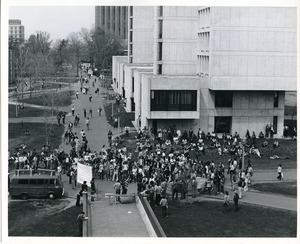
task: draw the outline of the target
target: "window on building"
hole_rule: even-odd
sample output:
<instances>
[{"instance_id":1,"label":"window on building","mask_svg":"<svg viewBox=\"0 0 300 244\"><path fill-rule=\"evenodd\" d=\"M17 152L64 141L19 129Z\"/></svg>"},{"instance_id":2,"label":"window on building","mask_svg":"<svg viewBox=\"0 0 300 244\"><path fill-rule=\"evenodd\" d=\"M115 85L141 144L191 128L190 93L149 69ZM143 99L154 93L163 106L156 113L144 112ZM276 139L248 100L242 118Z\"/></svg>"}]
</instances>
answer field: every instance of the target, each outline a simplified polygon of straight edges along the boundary
<instances>
[{"instance_id":1,"label":"window on building","mask_svg":"<svg viewBox=\"0 0 300 244\"><path fill-rule=\"evenodd\" d=\"M129 63L132 63L133 62L133 58L131 57L129 57Z\"/></svg>"},{"instance_id":2,"label":"window on building","mask_svg":"<svg viewBox=\"0 0 300 244\"><path fill-rule=\"evenodd\" d=\"M163 21L162 20L158 20L158 38L161 39L163 34Z\"/></svg>"},{"instance_id":3,"label":"window on building","mask_svg":"<svg viewBox=\"0 0 300 244\"><path fill-rule=\"evenodd\" d=\"M278 108L279 96L278 92L275 91L274 94L274 108Z\"/></svg>"},{"instance_id":4,"label":"window on building","mask_svg":"<svg viewBox=\"0 0 300 244\"><path fill-rule=\"evenodd\" d=\"M161 61L162 61L162 42L158 42L158 60Z\"/></svg>"},{"instance_id":5,"label":"window on building","mask_svg":"<svg viewBox=\"0 0 300 244\"><path fill-rule=\"evenodd\" d=\"M28 184L28 179L20 179L18 182L18 184Z\"/></svg>"},{"instance_id":6,"label":"window on building","mask_svg":"<svg viewBox=\"0 0 300 244\"><path fill-rule=\"evenodd\" d=\"M29 184L34 185L36 185L36 179L30 179L29 182Z\"/></svg>"},{"instance_id":7,"label":"window on building","mask_svg":"<svg viewBox=\"0 0 300 244\"><path fill-rule=\"evenodd\" d=\"M151 111L196 111L197 109L197 91L195 90L152 90L151 93Z\"/></svg>"},{"instance_id":8,"label":"window on building","mask_svg":"<svg viewBox=\"0 0 300 244\"><path fill-rule=\"evenodd\" d=\"M132 55L133 45L134 44L130 44L129 47L129 55Z\"/></svg>"},{"instance_id":9,"label":"window on building","mask_svg":"<svg viewBox=\"0 0 300 244\"><path fill-rule=\"evenodd\" d=\"M159 6L159 9L158 16L161 17L163 16L163 6Z\"/></svg>"},{"instance_id":10,"label":"window on building","mask_svg":"<svg viewBox=\"0 0 300 244\"><path fill-rule=\"evenodd\" d=\"M230 133L231 129L232 117L228 116L216 116L215 119L214 128L214 132L217 133Z\"/></svg>"},{"instance_id":11,"label":"window on building","mask_svg":"<svg viewBox=\"0 0 300 244\"><path fill-rule=\"evenodd\" d=\"M273 124L274 134L277 134L278 118L278 116L273 116Z\"/></svg>"},{"instance_id":12,"label":"window on building","mask_svg":"<svg viewBox=\"0 0 300 244\"><path fill-rule=\"evenodd\" d=\"M133 27L133 18L130 18L130 29L134 28Z\"/></svg>"},{"instance_id":13,"label":"window on building","mask_svg":"<svg viewBox=\"0 0 300 244\"><path fill-rule=\"evenodd\" d=\"M129 36L129 41L132 42L133 40L133 31L130 31Z\"/></svg>"},{"instance_id":14,"label":"window on building","mask_svg":"<svg viewBox=\"0 0 300 244\"><path fill-rule=\"evenodd\" d=\"M162 74L162 64L158 64L158 74Z\"/></svg>"},{"instance_id":15,"label":"window on building","mask_svg":"<svg viewBox=\"0 0 300 244\"><path fill-rule=\"evenodd\" d=\"M216 91L215 94L215 107L232 107L232 101L233 95L231 91Z\"/></svg>"},{"instance_id":16,"label":"window on building","mask_svg":"<svg viewBox=\"0 0 300 244\"><path fill-rule=\"evenodd\" d=\"M130 16L133 16L133 6L130 6Z\"/></svg>"}]
</instances>

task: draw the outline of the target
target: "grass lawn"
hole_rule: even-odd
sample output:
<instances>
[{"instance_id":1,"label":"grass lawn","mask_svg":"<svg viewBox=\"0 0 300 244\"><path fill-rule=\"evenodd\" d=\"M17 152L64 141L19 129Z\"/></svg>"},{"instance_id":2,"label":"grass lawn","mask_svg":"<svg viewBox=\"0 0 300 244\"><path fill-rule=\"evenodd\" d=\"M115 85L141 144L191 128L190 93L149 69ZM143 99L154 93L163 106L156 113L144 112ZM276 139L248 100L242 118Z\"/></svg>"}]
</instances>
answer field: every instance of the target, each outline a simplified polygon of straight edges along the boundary
<instances>
[{"instance_id":1,"label":"grass lawn","mask_svg":"<svg viewBox=\"0 0 300 244\"><path fill-rule=\"evenodd\" d=\"M114 115L117 115L118 111L119 108L120 110L120 126L123 127L127 126L132 127L133 127L132 121L136 120L135 119L135 114L133 113L127 113L122 105L118 105L114 103L113 110L114 111ZM104 104L104 109L106 116L109 119L111 116L112 106L111 102L110 104ZM111 120L110 119L108 123L112 126L114 125L114 122Z\"/></svg>"},{"instance_id":2,"label":"grass lawn","mask_svg":"<svg viewBox=\"0 0 300 244\"><path fill-rule=\"evenodd\" d=\"M260 158L256 155L250 155L249 157L245 157L245 166L250 158L255 171L255 169L272 169L277 168L279 162L284 164L285 169L293 169L297 167L297 141L293 140L278 139L280 147L274 149L273 146L274 139L268 139L269 147L260 147L264 139L257 139L256 142L257 147L263 156ZM204 155L200 155L200 159L205 161L209 160L213 160L215 162L220 162L220 161L224 163L225 167L227 167L227 161L231 155L229 154L224 154L220 157L217 153L217 149L207 149ZM270 159L270 156L273 156L275 154L282 157L288 156L290 159ZM250 148L245 148L245 151L248 152ZM205 142L205 145L209 145L209 142Z\"/></svg>"},{"instance_id":3,"label":"grass lawn","mask_svg":"<svg viewBox=\"0 0 300 244\"><path fill-rule=\"evenodd\" d=\"M296 181L294 182L285 182L267 183L260 183L252 185L251 188L258 191L271 193L280 194L288 197L292 197L296 198L297 196L297 183Z\"/></svg>"},{"instance_id":4,"label":"grass lawn","mask_svg":"<svg viewBox=\"0 0 300 244\"><path fill-rule=\"evenodd\" d=\"M161 210L158 206L154 208L154 212L158 219L168 238L169 237L296 237L297 233L297 212L270 209L258 206L242 204L240 209L237 213L233 211L233 202L231 205L229 212L225 213L223 207L223 201L204 201L187 204L180 202L169 201L169 206L168 210L169 216L168 218L162 218Z\"/></svg>"},{"instance_id":5,"label":"grass lawn","mask_svg":"<svg viewBox=\"0 0 300 244\"><path fill-rule=\"evenodd\" d=\"M20 146L20 144L25 143L28 147L24 150L26 151L35 149L40 152L42 146L46 143L45 132L45 123L24 123L24 125L22 128L21 123L9 123L9 150L12 154L15 150L15 148ZM64 131L64 126L53 125L54 137L48 137L50 144L53 148L58 148L61 142L61 137ZM27 136L25 135L25 129L28 129L31 135Z\"/></svg>"},{"instance_id":6,"label":"grass lawn","mask_svg":"<svg viewBox=\"0 0 300 244\"><path fill-rule=\"evenodd\" d=\"M44 115L45 110L44 109L29 107L25 107L24 109L20 109L19 112L18 117L43 117ZM9 118L16 118L16 106L11 104L9 104ZM47 116L52 111L48 110L46 112ZM57 113L56 109L54 112L55 116Z\"/></svg>"},{"instance_id":7,"label":"grass lawn","mask_svg":"<svg viewBox=\"0 0 300 244\"><path fill-rule=\"evenodd\" d=\"M51 106L52 102L52 97L53 99L53 105L54 107L58 106L62 106L62 107L71 105L72 103L72 99L75 93L74 91L58 91L55 95L55 92L43 93L36 94L35 96L32 96L32 98L28 98L24 99L24 103L39 105L43 106L44 104L44 99L46 103L45 105L47 106Z\"/></svg>"},{"instance_id":8,"label":"grass lawn","mask_svg":"<svg viewBox=\"0 0 300 244\"><path fill-rule=\"evenodd\" d=\"M38 199L40 200L18 201L13 201L8 204L8 236L39 236L76 237L78 234L78 229L76 221L77 215L82 211L82 207L73 206L64 210L61 210L70 203L69 201L61 200L46 200Z\"/></svg>"}]
</instances>

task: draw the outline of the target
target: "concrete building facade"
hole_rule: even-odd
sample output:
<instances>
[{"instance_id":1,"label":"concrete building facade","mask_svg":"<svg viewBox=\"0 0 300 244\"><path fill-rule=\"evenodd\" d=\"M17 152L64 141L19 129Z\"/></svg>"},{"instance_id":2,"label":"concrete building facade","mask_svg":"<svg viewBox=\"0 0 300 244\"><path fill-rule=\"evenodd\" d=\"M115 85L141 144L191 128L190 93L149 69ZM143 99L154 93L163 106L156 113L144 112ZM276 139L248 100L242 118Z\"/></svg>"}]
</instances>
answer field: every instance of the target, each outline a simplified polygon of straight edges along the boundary
<instances>
[{"instance_id":1,"label":"concrete building facade","mask_svg":"<svg viewBox=\"0 0 300 244\"><path fill-rule=\"evenodd\" d=\"M284 118L284 109L285 91L295 91L297 86L296 82L297 48L296 44L297 24L296 8L279 7L187 7L159 6L161 7L147 7L149 15L145 15L145 22L140 21L143 16L134 11L129 17L129 22L135 23L135 12L138 16L139 29L143 29L141 25L146 23L149 28L151 11L153 11L153 34L152 38L153 46L153 73L149 64L147 72L142 66L142 52L134 52L135 42L139 39L138 31L132 26L132 51L127 62L119 63L122 80L125 91L129 91L134 83L134 93L125 92L125 98L135 104L136 121L140 120L140 126L152 127L154 130L170 126L174 124L182 130L192 129L196 131L200 128L206 132L227 133L238 132L241 136L245 135L247 129L254 132L258 135L260 131L264 132L267 124L273 124L276 133L275 137L282 137ZM138 44L139 50L149 48L151 42L147 39L143 47L143 41ZM126 109L131 112L129 104Z\"/></svg>"}]
</instances>

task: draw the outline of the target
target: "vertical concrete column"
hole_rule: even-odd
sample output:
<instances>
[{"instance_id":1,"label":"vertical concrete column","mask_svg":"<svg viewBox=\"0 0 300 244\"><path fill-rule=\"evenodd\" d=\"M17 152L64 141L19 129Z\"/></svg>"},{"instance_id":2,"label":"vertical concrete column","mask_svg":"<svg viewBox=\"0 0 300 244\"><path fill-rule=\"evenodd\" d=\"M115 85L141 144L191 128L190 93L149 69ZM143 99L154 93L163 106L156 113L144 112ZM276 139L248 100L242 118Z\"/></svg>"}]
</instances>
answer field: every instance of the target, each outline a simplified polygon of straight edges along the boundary
<instances>
[{"instance_id":1,"label":"vertical concrete column","mask_svg":"<svg viewBox=\"0 0 300 244\"><path fill-rule=\"evenodd\" d=\"M88 217L89 217L88 201L88 194L87 192L83 192L83 211L85 212L85 216ZM88 220L83 221L83 237L87 237L88 235L88 221L90 220L86 219Z\"/></svg>"},{"instance_id":2,"label":"vertical concrete column","mask_svg":"<svg viewBox=\"0 0 300 244\"><path fill-rule=\"evenodd\" d=\"M95 9L95 26L96 28L100 27L101 13L101 8L100 6L96 6Z\"/></svg>"},{"instance_id":3,"label":"vertical concrete column","mask_svg":"<svg viewBox=\"0 0 300 244\"><path fill-rule=\"evenodd\" d=\"M125 17L124 8L122 5L120 8L120 38L123 39L124 37L124 20L125 22L124 17Z\"/></svg>"},{"instance_id":4,"label":"vertical concrete column","mask_svg":"<svg viewBox=\"0 0 300 244\"><path fill-rule=\"evenodd\" d=\"M110 17L109 15L110 20L110 24L109 28L110 30L110 34L114 34L114 20L115 22L114 17L114 11L115 7L113 6L111 6L110 9Z\"/></svg>"},{"instance_id":5,"label":"vertical concrete column","mask_svg":"<svg viewBox=\"0 0 300 244\"><path fill-rule=\"evenodd\" d=\"M153 48L153 72L156 76L158 73L158 47L159 49L158 42L158 38L159 22L158 24L159 8L160 8L159 6L155 6L154 9L154 20L153 41L154 39Z\"/></svg>"},{"instance_id":6,"label":"vertical concrete column","mask_svg":"<svg viewBox=\"0 0 300 244\"><path fill-rule=\"evenodd\" d=\"M114 32L115 30L115 35L118 36L120 35L119 29L120 27L120 20L119 22L120 18L120 6L116 6L115 9L115 28Z\"/></svg>"},{"instance_id":7,"label":"vertical concrete column","mask_svg":"<svg viewBox=\"0 0 300 244\"><path fill-rule=\"evenodd\" d=\"M105 13L104 26L105 24L104 29L105 33L108 33L109 29L109 18L110 8L109 6L105 6Z\"/></svg>"},{"instance_id":8,"label":"vertical concrete column","mask_svg":"<svg viewBox=\"0 0 300 244\"><path fill-rule=\"evenodd\" d=\"M103 28L103 21L104 7L102 6L97 7L99 8L99 18L98 16L99 20L99 27L102 28Z\"/></svg>"}]
</instances>

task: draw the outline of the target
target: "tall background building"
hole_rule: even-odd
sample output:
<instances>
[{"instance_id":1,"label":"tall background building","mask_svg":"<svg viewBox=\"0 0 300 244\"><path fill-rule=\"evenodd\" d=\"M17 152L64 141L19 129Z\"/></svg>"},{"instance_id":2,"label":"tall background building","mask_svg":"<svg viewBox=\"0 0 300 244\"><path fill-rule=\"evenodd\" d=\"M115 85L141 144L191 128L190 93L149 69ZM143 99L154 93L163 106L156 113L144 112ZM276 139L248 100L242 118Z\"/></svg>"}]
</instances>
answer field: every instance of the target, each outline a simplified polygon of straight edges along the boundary
<instances>
[{"instance_id":1,"label":"tall background building","mask_svg":"<svg viewBox=\"0 0 300 244\"><path fill-rule=\"evenodd\" d=\"M10 19L9 22L9 37L11 37L14 41L18 41L23 42L25 39L24 27L25 26L21 25L21 20L14 19Z\"/></svg>"},{"instance_id":2,"label":"tall background building","mask_svg":"<svg viewBox=\"0 0 300 244\"><path fill-rule=\"evenodd\" d=\"M121 44L125 47L127 48L128 25L128 6L95 6L95 27L98 28L98 27L102 29L106 34L110 34L115 36L120 39Z\"/></svg>"}]
</instances>

